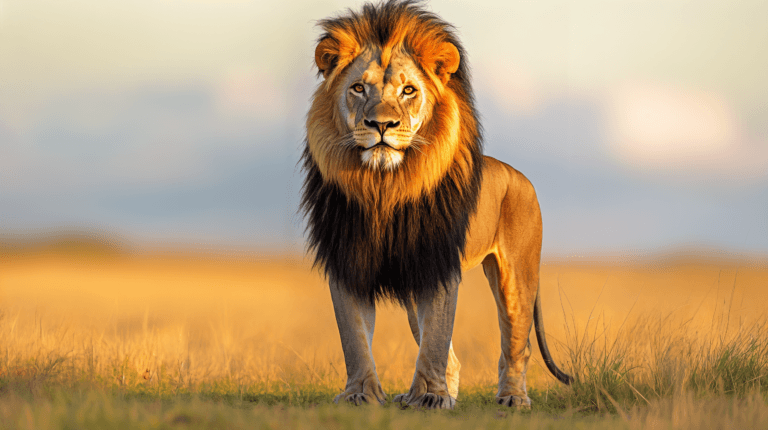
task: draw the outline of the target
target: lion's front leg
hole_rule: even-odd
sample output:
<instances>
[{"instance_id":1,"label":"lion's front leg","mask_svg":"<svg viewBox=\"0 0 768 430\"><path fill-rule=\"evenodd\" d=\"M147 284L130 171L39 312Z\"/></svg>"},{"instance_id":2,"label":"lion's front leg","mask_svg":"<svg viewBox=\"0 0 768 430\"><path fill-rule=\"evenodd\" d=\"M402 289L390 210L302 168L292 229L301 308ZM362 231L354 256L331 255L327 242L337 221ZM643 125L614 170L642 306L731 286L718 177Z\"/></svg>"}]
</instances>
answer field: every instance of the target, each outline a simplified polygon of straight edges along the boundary
<instances>
[{"instance_id":1,"label":"lion's front leg","mask_svg":"<svg viewBox=\"0 0 768 430\"><path fill-rule=\"evenodd\" d=\"M446 377L449 394L456 399L458 399L459 387L459 379L461 366L459 361L455 354L453 346L451 342L449 353L448 363L446 371ZM420 345L420 331L415 301L412 300L404 305L407 315L409 325L417 345Z\"/></svg>"},{"instance_id":2,"label":"lion's front leg","mask_svg":"<svg viewBox=\"0 0 768 430\"><path fill-rule=\"evenodd\" d=\"M382 388L377 375L371 347L375 323L375 306L370 303L364 303L348 293L346 289L335 281L330 281L330 287L332 300L344 354L347 374L347 381L345 390L334 399L335 404L342 400L358 405L365 403L373 403L384 404L386 396Z\"/></svg>"},{"instance_id":3,"label":"lion's front leg","mask_svg":"<svg viewBox=\"0 0 768 430\"><path fill-rule=\"evenodd\" d=\"M449 361L449 354L456 307L458 288L458 282L454 282L445 289L440 291L429 299L422 299L417 301L417 315L419 334L419 350L414 377L409 392L395 397L394 402L405 403L410 406L433 409L451 409L455 406L456 400L450 393L446 378L446 372Z\"/></svg>"}]
</instances>

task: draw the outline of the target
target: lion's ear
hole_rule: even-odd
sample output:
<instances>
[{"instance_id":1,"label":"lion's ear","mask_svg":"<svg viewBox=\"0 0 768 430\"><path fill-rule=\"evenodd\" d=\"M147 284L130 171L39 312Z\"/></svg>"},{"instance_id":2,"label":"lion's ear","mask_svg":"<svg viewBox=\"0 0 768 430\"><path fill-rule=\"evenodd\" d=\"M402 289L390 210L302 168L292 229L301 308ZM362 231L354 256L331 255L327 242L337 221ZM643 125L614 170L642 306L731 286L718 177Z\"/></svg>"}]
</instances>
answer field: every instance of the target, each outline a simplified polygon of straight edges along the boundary
<instances>
[{"instance_id":1,"label":"lion's ear","mask_svg":"<svg viewBox=\"0 0 768 430\"><path fill-rule=\"evenodd\" d=\"M456 46L449 42L443 42L433 53L430 57L429 60L436 76L445 84L447 83L453 73L454 73L458 70L460 62L460 55Z\"/></svg>"},{"instance_id":2,"label":"lion's ear","mask_svg":"<svg viewBox=\"0 0 768 430\"><path fill-rule=\"evenodd\" d=\"M324 37L318 44L315 51L315 62L320 72L323 73L325 79L333 80L335 73L348 65L360 52L360 46L354 37L348 33L338 32L331 35Z\"/></svg>"},{"instance_id":3,"label":"lion's ear","mask_svg":"<svg viewBox=\"0 0 768 430\"><path fill-rule=\"evenodd\" d=\"M320 72L327 78L331 70L334 68L338 61L339 53L339 45L335 40L329 37L326 37L320 41L315 50L315 62Z\"/></svg>"}]
</instances>

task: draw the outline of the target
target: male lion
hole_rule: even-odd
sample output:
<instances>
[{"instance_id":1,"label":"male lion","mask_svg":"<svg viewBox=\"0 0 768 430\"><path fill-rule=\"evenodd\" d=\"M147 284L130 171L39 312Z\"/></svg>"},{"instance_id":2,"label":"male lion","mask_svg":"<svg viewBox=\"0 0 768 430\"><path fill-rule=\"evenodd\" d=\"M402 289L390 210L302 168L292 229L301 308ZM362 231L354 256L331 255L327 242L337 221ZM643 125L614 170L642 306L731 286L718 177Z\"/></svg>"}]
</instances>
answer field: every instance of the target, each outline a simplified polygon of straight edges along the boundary
<instances>
[{"instance_id":1,"label":"male lion","mask_svg":"<svg viewBox=\"0 0 768 430\"><path fill-rule=\"evenodd\" d=\"M348 378L345 391L334 399L357 403L385 402L371 350L377 300L393 299L406 309L411 330L420 348L410 392L396 396L393 401L424 408L453 408L458 394L459 366L451 341L461 271L482 263L497 303L502 352L499 362L499 388L495 401L504 405L529 407L525 378L530 352L529 332L535 320L540 349L550 371L565 384L571 379L554 365L544 340L538 294L542 226L539 207L532 184L520 173L502 162L482 155L481 135L464 51L451 26L410 0L396 0L363 6L362 12L348 11L345 15L320 21L323 32L315 51L315 62L324 79L315 92L309 112L303 162L306 174L301 205L308 220L309 248L328 277L334 309L342 343Z\"/></svg>"}]
</instances>

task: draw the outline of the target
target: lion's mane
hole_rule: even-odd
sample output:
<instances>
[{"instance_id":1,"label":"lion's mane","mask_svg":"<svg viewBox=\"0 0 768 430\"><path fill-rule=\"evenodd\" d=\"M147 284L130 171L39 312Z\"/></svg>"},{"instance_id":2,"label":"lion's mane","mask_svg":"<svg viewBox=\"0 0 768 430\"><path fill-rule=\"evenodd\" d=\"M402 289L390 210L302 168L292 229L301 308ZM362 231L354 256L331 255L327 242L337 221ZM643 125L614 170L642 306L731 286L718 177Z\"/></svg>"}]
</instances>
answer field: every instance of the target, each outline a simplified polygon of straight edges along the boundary
<instances>
[{"instance_id":1,"label":"lion's mane","mask_svg":"<svg viewBox=\"0 0 768 430\"><path fill-rule=\"evenodd\" d=\"M366 4L360 13L349 11L341 16L320 21L323 32L319 42L329 39L339 49L327 54L331 68L319 71L326 77L315 92L307 120L307 134L302 159L306 175L301 204L307 220L308 248L315 253L315 263L333 280L342 284L358 298L372 302L382 299L391 299L402 303L413 298L428 298L448 283L458 281L470 217L476 209L482 177L482 137L474 103L466 54L450 25L412 1L396 0L377 4ZM429 90L436 102L430 119L417 134L422 144L407 148L402 164L392 171L366 168L361 163L358 149L341 144L343 125L336 103L341 80L349 65L362 50L371 45L380 48L384 58L397 48L409 53L431 83ZM458 50L461 63L442 89L440 83L440 61L433 49L443 42L451 42Z\"/></svg>"}]
</instances>

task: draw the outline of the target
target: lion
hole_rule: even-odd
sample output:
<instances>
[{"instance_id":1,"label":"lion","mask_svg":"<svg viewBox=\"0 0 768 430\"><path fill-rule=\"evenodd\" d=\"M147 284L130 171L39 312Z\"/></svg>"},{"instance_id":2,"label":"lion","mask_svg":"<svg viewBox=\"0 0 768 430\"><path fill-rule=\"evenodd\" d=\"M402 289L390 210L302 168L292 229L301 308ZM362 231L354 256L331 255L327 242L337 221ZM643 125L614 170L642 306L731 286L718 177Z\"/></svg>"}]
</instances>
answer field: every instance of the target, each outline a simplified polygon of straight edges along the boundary
<instances>
[{"instance_id":1,"label":"lion","mask_svg":"<svg viewBox=\"0 0 768 430\"><path fill-rule=\"evenodd\" d=\"M460 365L451 342L461 271L482 264L496 301L501 334L497 404L530 408L526 385L526 372L531 351L529 335L534 321L539 345L548 369L564 384L572 380L554 364L545 341L538 292L542 229L540 209L533 186L519 171L482 153L482 135L471 86L467 56L452 27L412 0L390 0L318 22L323 32L315 49L315 63L322 80L313 96L306 123L306 140L302 157L305 176L301 206L307 220L308 248L328 280L348 375L345 389L333 401L383 404L387 400L378 378L371 348L377 303L389 299L405 308L410 327L419 349L410 390L392 400L413 407L451 409L457 402Z\"/></svg>"}]
</instances>

